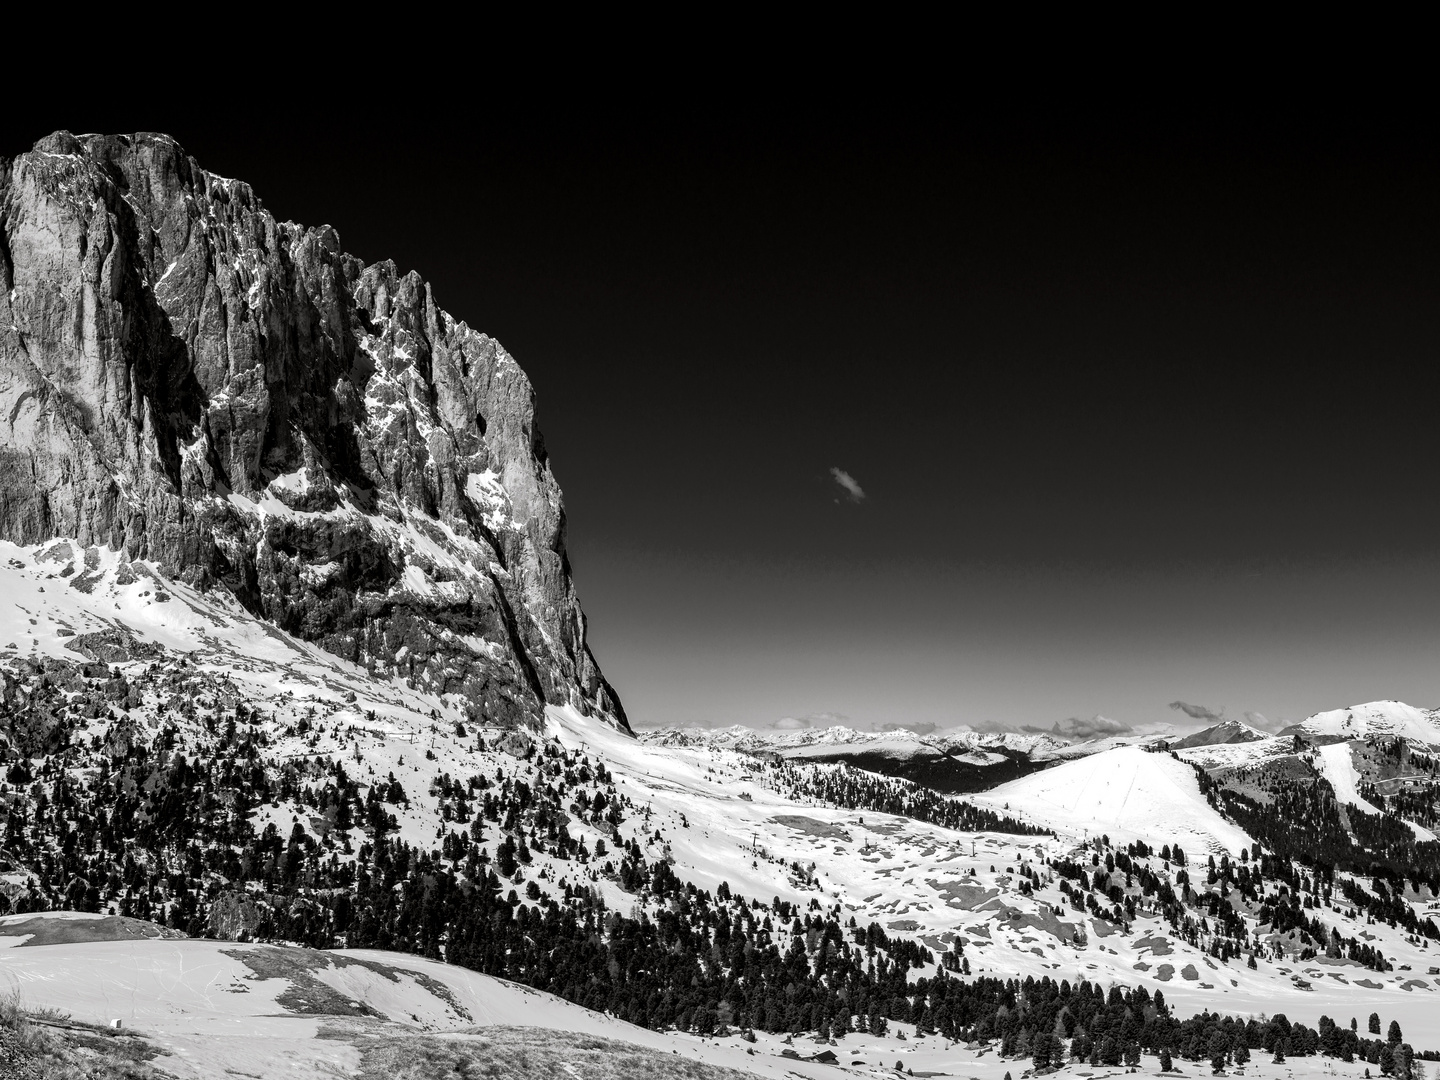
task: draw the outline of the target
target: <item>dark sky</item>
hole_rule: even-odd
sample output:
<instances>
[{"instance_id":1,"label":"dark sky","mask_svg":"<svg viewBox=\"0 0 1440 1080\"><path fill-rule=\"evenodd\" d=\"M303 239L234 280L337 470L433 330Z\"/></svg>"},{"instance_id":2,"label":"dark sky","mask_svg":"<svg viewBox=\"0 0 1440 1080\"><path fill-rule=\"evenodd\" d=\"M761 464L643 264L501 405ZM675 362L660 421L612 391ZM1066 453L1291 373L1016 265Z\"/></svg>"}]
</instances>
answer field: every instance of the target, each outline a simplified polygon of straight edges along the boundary
<instances>
[{"instance_id":1,"label":"dark sky","mask_svg":"<svg viewBox=\"0 0 1440 1080\"><path fill-rule=\"evenodd\" d=\"M858 104L669 102L660 93L641 102L490 99L443 113L404 104L331 119L311 110L220 119L159 104L12 114L0 153L15 153L49 130L169 130L207 169L248 180L277 217L335 225L350 251L420 271L448 311L504 341L537 386L539 419L567 500L573 563L596 654L636 723L771 723L784 716L843 715L853 723L1049 724L1099 713L1136 725L1184 718L1166 707L1175 698L1280 719L1383 696L1439 705L1440 443L1432 374L1440 357L1440 163L1435 121L1361 103L1224 104L1036 102ZM845 469L865 494L851 499L830 470Z\"/></svg>"}]
</instances>

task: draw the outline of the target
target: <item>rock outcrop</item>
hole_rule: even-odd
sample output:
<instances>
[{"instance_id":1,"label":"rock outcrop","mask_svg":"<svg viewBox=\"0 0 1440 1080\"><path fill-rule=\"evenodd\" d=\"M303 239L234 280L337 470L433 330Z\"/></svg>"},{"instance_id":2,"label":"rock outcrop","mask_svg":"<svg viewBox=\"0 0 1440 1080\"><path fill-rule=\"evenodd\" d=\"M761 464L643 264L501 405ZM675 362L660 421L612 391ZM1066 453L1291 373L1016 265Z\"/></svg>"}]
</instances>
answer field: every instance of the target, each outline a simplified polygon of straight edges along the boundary
<instances>
[{"instance_id":1,"label":"rock outcrop","mask_svg":"<svg viewBox=\"0 0 1440 1080\"><path fill-rule=\"evenodd\" d=\"M426 282L386 261L368 266L344 251L334 230L277 222L245 183L209 174L164 134L76 137L60 131L0 167L0 537L25 545L61 536L122 551L203 589L227 589L247 609L342 656L439 692L461 694L490 718L534 719L545 703L567 703L626 727L623 711L586 646L586 628L565 555L565 509L535 422L532 384L501 345L440 310Z\"/></svg>"}]
</instances>

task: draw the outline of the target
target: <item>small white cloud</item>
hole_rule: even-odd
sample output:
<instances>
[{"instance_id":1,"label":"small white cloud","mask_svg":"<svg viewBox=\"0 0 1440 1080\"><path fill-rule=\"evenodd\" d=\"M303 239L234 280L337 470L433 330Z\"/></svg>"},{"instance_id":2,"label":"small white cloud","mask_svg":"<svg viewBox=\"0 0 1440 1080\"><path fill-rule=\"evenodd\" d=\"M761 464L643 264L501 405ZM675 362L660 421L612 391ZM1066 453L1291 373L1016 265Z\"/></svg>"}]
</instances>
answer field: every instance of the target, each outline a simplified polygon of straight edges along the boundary
<instances>
[{"instance_id":1,"label":"small white cloud","mask_svg":"<svg viewBox=\"0 0 1440 1080\"><path fill-rule=\"evenodd\" d=\"M837 467L832 467L829 472L835 482L844 494L845 498L852 503L861 503L866 497L865 492L855 479L846 471Z\"/></svg>"},{"instance_id":2,"label":"small white cloud","mask_svg":"<svg viewBox=\"0 0 1440 1080\"><path fill-rule=\"evenodd\" d=\"M1132 725L1096 714L1091 719L1069 718L1055 724L1051 730L1058 735L1078 741L1090 741L1111 736L1126 735L1133 733Z\"/></svg>"},{"instance_id":3,"label":"small white cloud","mask_svg":"<svg viewBox=\"0 0 1440 1080\"><path fill-rule=\"evenodd\" d=\"M1274 733L1289 725L1289 721L1282 719L1273 720L1258 712L1248 710L1245 715L1247 721L1252 727Z\"/></svg>"},{"instance_id":4,"label":"small white cloud","mask_svg":"<svg viewBox=\"0 0 1440 1080\"><path fill-rule=\"evenodd\" d=\"M783 717L775 721L771 726L778 730L796 730L820 727L843 726L852 726L850 718L844 714L833 712L821 712L799 717Z\"/></svg>"}]
</instances>

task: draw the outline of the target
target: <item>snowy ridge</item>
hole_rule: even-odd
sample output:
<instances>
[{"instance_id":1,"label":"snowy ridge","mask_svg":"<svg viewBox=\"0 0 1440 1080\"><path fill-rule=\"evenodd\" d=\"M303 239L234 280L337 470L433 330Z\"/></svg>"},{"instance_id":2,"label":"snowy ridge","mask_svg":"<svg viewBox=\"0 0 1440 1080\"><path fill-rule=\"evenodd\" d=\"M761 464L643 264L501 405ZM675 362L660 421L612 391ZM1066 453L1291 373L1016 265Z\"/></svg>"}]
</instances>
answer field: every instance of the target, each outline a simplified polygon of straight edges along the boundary
<instances>
[{"instance_id":1,"label":"snowy ridge","mask_svg":"<svg viewBox=\"0 0 1440 1080\"><path fill-rule=\"evenodd\" d=\"M1317 713L1281 734L1300 734L1308 738L1359 739L1387 736L1397 737L1425 747L1440 748L1440 711L1420 708L1396 701L1387 700L1373 702Z\"/></svg>"}]
</instances>

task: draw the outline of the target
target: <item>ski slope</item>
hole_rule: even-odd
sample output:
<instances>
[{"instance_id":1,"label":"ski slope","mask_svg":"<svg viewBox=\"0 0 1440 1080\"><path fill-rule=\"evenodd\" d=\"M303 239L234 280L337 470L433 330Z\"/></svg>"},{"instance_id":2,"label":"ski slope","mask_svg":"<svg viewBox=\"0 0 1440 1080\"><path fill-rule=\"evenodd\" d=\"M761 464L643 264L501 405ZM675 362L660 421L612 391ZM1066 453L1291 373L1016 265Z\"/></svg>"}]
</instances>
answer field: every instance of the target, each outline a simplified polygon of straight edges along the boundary
<instances>
[{"instance_id":1,"label":"ski slope","mask_svg":"<svg viewBox=\"0 0 1440 1080\"><path fill-rule=\"evenodd\" d=\"M1380 814L1381 810L1361 796L1358 791L1359 775L1355 767L1350 744L1342 742L1318 747L1315 756L1315 763L1321 773L1331 784L1339 801L1372 815Z\"/></svg>"},{"instance_id":2,"label":"ski slope","mask_svg":"<svg viewBox=\"0 0 1440 1080\"><path fill-rule=\"evenodd\" d=\"M1124 842L1140 839L1156 847L1178 842L1187 850L1238 852L1253 841L1207 804L1191 766L1166 754L1148 752L1137 747L1118 747L1007 783L975 799L1052 828L1062 835L1079 836L1108 834L1113 841Z\"/></svg>"},{"instance_id":3,"label":"ski slope","mask_svg":"<svg viewBox=\"0 0 1440 1080\"><path fill-rule=\"evenodd\" d=\"M1361 778L1354 762L1352 744L1348 742L1337 742L1318 747L1315 752L1314 764L1324 778L1329 781L1338 801L1366 814L1377 815L1383 813L1381 809L1361 796L1357 788ZM1433 841L1437 839L1436 834L1417 823L1404 821L1420 841Z\"/></svg>"}]
</instances>

